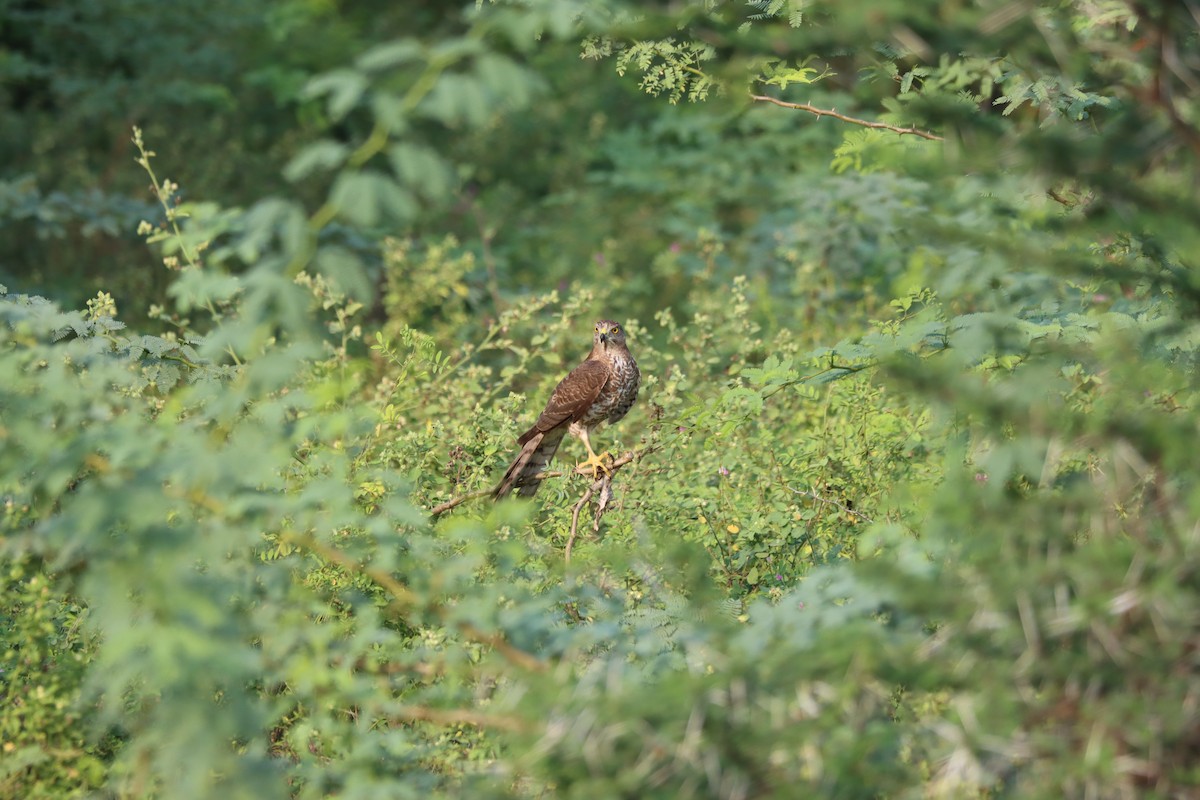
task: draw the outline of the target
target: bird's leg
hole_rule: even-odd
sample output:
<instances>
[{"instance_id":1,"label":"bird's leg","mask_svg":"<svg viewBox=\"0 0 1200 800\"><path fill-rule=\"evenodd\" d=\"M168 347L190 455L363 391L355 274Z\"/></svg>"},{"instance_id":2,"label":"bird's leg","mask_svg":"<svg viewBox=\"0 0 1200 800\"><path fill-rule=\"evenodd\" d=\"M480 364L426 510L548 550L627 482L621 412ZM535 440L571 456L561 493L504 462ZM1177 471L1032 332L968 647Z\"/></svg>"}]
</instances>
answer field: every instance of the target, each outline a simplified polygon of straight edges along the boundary
<instances>
[{"instance_id":1,"label":"bird's leg","mask_svg":"<svg viewBox=\"0 0 1200 800\"><path fill-rule=\"evenodd\" d=\"M604 462L605 457L611 462L614 458L608 452L598 455L594 452L590 444L588 431L585 429L580 433L580 437L585 445L588 453L588 459L576 465L576 472L583 474L590 472L594 480L598 478L600 473L609 474L609 469Z\"/></svg>"}]
</instances>

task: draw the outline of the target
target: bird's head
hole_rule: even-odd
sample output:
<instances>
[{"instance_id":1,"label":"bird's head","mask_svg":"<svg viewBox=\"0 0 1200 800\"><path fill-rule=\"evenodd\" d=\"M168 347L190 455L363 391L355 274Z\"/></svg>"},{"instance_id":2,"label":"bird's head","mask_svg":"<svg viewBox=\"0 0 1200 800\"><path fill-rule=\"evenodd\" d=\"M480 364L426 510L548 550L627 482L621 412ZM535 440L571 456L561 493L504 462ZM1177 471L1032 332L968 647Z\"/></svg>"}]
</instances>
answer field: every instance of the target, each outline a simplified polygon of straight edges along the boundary
<instances>
[{"instance_id":1,"label":"bird's head","mask_svg":"<svg viewBox=\"0 0 1200 800\"><path fill-rule=\"evenodd\" d=\"M595 324L594 333L594 346L601 349L606 349L611 346L626 347L625 333L623 327L615 321L609 320L600 320Z\"/></svg>"}]
</instances>

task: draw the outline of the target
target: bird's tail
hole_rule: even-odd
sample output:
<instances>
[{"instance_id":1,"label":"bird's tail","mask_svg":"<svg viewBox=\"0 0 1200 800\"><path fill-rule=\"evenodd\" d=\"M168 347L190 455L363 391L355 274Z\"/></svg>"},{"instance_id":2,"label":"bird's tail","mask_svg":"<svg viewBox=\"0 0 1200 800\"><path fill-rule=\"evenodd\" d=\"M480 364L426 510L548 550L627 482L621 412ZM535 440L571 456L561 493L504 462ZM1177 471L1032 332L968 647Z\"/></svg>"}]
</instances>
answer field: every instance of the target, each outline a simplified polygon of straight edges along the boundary
<instances>
[{"instance_id":1,"label":"bird's tail","mask_svg":"<svg viewBox=\"0 0 1200 800\"><path fill-rule=\"evenodd\" d=\"M525 497L534 496L543 481L535 479L547 466L554 456L565 433L565 426L542 433L536 433L524 442L521 452L517 455L493 493L493 498L497 500L504 498L516 487L518 495Z\"/></svg>"}]
</instances>

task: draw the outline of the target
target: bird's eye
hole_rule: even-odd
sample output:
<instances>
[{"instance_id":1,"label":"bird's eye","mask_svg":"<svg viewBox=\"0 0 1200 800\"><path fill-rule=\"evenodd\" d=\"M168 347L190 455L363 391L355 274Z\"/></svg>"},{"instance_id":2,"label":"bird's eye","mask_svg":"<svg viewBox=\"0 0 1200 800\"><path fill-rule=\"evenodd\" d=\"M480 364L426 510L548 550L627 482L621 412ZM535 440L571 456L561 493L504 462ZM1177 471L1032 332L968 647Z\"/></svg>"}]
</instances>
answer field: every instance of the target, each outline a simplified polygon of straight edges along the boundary
<instances>
[{"instance_id":1,"label":"bird's eye","mask_svg":"<svg viewBox=\"0 0 1200 800\"><path fill-rule=\"evenodd\" d=\"M621 330L619 326L613 326L611 330L611 332L615 334L620 333L620 329Z\"/></svg>"}]
</instances>

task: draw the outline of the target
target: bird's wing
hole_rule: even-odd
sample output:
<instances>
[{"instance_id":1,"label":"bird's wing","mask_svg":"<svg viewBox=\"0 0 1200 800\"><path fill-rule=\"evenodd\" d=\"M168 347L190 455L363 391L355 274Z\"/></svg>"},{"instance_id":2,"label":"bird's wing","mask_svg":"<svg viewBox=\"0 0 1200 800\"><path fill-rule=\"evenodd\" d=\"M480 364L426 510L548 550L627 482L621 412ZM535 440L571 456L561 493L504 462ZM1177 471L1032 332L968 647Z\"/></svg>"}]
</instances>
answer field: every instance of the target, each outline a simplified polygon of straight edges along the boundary
<instances>
[{"instance_id":1,"label":"bird's wing","mask_svg":"<svg viewBox=\"0 0 1200 800\"><path fill-rule=\"evenodd\" d=\"M569 373L556 387L544 410L531 429L517 440L523 444L538 433L544 433L564 424L582 417L595 401L612 374L611 368L602 361L590 359L585 361Z\"/></svg>"}]
</instances>

